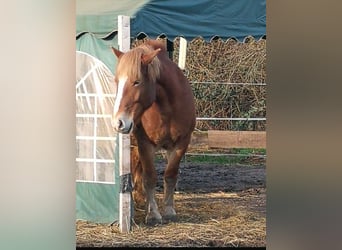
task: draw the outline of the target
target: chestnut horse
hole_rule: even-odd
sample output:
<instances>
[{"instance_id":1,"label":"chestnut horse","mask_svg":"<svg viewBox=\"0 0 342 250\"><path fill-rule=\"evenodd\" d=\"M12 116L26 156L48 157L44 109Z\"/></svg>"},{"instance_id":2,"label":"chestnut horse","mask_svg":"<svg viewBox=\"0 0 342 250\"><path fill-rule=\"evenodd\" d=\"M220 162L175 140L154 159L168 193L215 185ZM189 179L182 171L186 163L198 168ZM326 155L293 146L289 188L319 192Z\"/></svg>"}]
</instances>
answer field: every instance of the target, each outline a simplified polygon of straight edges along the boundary
<instances>
[{"instance_id":1,"label":"chestnut horse","mask_svg":"<svg viewBox=\"0 0 342 250\"><path fill-rule=\"evenodd\" d=\"M149 40L125 53L113 48L112 49L118 60L115 77L115 81L117 85L117 95L115 100L112 121L114 129L120 133L133 133L138 145L139 161L132 173L135 186L140 180L146 201L146 224L162 223L170 220L173 221L177 219L174 203L174 193L181 159L187 150L196 121L194 99L190 84L179 67L168 58L164 43L154 40ZM157 180L157 173L154 166L154 158L156 151L166 149L167 164L164 173L164 213L160 214L155 198Z\"/></svg>"}]
</instances>

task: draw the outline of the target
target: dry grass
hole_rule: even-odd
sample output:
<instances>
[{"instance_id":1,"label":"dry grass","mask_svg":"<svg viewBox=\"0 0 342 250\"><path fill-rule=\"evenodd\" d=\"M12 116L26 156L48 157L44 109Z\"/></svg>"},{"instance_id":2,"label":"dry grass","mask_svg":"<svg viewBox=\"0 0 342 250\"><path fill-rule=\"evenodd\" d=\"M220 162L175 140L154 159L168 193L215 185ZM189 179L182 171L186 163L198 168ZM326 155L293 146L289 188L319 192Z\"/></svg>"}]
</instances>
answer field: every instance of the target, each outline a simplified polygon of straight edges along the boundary
<instances>
[{"instance_id":1,"label":"dry grass","mask_svg":"<svg viewBox=\"0 0 342 250\"><path fill-rule=\"evenodd\" d=\"M144 218L144 211L136 209L131 233L120 233L119 229L117 225L109 225L97 224L81 221L77 221L77 246L113 247L123 247L127 246L134 247L173 247L177 246L190 247L214 246L221 247L225 246L232 247L246 246L251 247L266 247L266 234L265 189L255 189L247 192L237 193L216 193L196 194L192 193L188 194L184 193L175 195L176 207L179 217L177 222L150 227L146 226L143 222ZM157 194L157 200L159 204L161 201L161 194Z\"/></svg>"},{"instance_id":2,"label":"dry grass","mask_svg":"<svg viewBox=\"0 0 342 250\"><path fill-rule=\"evenodd\" d=\"M186 59L186 67L185 71L190 81L226 82L237 83L262 83L266 82L266 40L262 39L257 42L253 37L249 37L244 44L233 40L228 40L226 41L219 39L208 42L201 38L194 39L188 43ZM174 39L174 56L173 60L178 64L179 46L179 38Z\"/></svg>"}]
</instances>

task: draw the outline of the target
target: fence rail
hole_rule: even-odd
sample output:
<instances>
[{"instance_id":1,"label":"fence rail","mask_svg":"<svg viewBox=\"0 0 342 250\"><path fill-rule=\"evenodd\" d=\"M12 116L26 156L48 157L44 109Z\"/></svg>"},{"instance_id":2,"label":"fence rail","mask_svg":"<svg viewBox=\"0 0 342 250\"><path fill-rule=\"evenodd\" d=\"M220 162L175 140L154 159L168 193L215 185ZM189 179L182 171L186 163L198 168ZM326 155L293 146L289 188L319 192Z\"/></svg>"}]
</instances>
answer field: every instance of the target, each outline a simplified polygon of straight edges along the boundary
<instances>
[{"instance_id":1,"label":"fence rail","mask_svg":"<svg viewBox=\"0 0 342 250\"><path fill-rule=\"evenodd\" d=\"M190 81L190 84L210 84L227 85L238 85L255 86L267 86L267 84L265 83L239 83L223 82L217 82L201 81Z\"/></svg>"},{"instance_id":2,"label":"fence rail","mask_svg":"<svg viewBox=\"0 0 342 250\"><path fill-rule=\"evenodd\" d=\"M188 149L205 148L207 149L212 148L228 149L231 148L266 148L266 131L239 131L210 130L206 131L193 131L192 138Z\"/></svg>"},{"instance_id":3,"label":"fence rail","mask_svg":"<svg viewBox=\"0 0 342 250\"><path fill-rule=\"evenodd\" d=\"M196 120L201 121L212 121L210 120L215 121L264 121L267 119L265 118L229 118L224 117L220 118L212 117L197 117Z\"/></svg>"}]
</instances>

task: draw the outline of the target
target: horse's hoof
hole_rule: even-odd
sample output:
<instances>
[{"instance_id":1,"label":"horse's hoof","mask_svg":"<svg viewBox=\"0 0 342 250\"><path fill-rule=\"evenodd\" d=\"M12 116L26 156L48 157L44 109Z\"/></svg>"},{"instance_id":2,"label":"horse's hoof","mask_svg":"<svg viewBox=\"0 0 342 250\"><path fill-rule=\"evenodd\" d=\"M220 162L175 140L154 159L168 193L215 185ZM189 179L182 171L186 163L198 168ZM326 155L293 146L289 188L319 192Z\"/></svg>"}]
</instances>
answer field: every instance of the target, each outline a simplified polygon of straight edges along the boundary
<instances>
[{"instance_id":1,"label":"horse's hoof","mask_svg":"<svg viewBox=\"0 0 342 250\"><path fill-rule=\"evenodd\" d=\"M164 213L162 217L163 218L163 222L167 223L170 222L176 222L177 220L177 215L173 207L171 206L166 206L165 209Z\"/></svg>"},{"instance_id":2,"label":"horse's hoof","mask_svg":"<svg viewBox=\"0 0 342 250\"><path fill-rule=\"evenodd\" d=\"M163 223L174 222L178 221L178 218L176 214L171 214L173 215L164 215L163 218Z\"/></svg>"},{"instance_id":3,"label":"horse's hoof","mask_svg":"<svg viewBox=\"0 0 342 250\"><path fill-rule=\"evenodd\" d=\"M146 218L145 221L146 225L150 226L154 226L160 224L162 224L162 219L154 218Z\"/></svg>"}]
</instances>

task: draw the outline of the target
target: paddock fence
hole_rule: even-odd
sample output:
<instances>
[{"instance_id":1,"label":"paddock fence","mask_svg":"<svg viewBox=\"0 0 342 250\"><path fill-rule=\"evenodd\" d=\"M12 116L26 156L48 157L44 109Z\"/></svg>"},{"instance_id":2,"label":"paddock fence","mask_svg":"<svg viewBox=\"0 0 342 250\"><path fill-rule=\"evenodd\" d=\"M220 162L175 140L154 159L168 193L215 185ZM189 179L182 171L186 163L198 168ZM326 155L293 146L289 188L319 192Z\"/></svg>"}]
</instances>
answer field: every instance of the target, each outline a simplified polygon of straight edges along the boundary
<instances>
[{"instance_id":1,"label":"paddock fence","mask_svg":"<svg viewBox=\"0 0 342 250\"><path fill-rule=\"evenodd\" d=\"M254 149L266 149L266 107L265 103L266 95L266 83L240 83L218 82L197 82L193 81L192 84L194 93L197 113L196 123L196 127L193 133L190 145L186 156L206 155L213 156L229 156L233 157L240 156L266 158L266 153L252 153ZM249 154L242 154L230 149L251 149Z\"/></svg>"},{"instance_id":2,"label":"paddock fence","mask_svg":"<svg viewBox=\"0 0 342 250\"><path fill-rule=\"evenodd\" d=\"M188 151L185 155L238 156L246 156L246 152L253 157L266 158L266 39L256 40L252 37L248 37L243 43L229 39L225 41L219 38L206 41L200 37L187 42L183 37L178 37L172 42L164 38L168 48L170 58L177 63L189 80L193 90L195 101L197 122ZM255 150L246 150L242 155L237 149L257 149ZM137 44L144 42L140 40Z\"/></svg>"}]
</instances>

